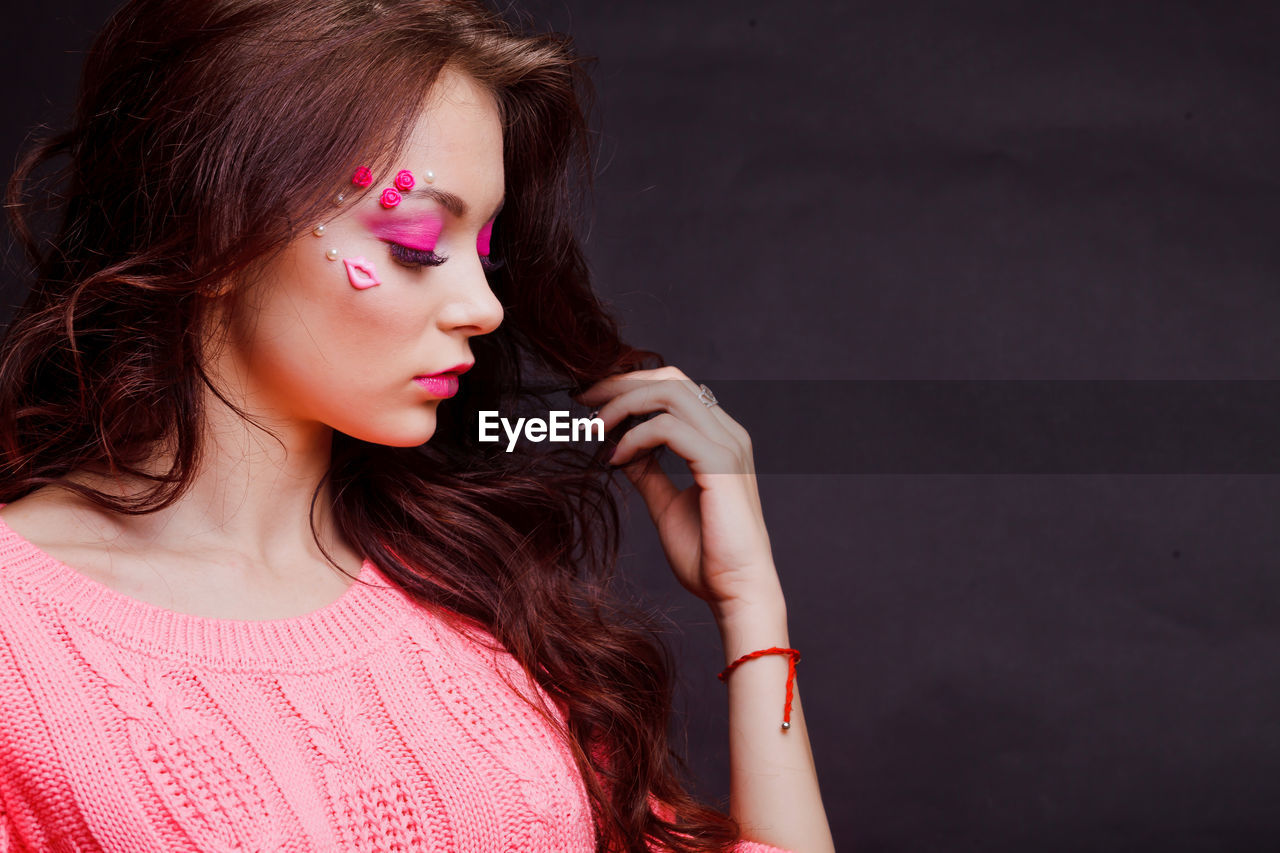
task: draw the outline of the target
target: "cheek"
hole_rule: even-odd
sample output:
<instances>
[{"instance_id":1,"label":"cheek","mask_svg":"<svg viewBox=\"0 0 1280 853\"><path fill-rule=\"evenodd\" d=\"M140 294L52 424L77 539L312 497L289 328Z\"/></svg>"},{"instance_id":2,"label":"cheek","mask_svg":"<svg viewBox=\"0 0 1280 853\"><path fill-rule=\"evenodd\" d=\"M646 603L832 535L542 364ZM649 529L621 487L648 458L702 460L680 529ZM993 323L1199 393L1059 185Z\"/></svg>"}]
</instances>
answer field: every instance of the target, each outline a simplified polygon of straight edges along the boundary
<instances>
[{"instance_id":1,"label":"cheek","mask_svg":"<svg viewBox=\"0 0 1280 853\"><path fill-rule=\"evenodd\" d=\"M414 280L414 272L397 265L394 260L371 261L365 256L363 270L351 275L345 270L330 271L324 280L326 291L324 327L337 352L358 362L389 361L422 336L432 307L426 303L423 284Z\"/></svg>"},{"instance_id":2,"label":"cheek","mask_svg":"<svg viewBox=\"0 0 1280 853\"><path fill-rule=\"evenodd\" d=\"M490 245L493 220L491 220L480 230L477 241L477 248L478 254L482 257L486 257L490 255Z\"/></svg>"},{"instance_id":3,"label":"cheek","mask_svg":"<svg viewBox=\"0 0 1280 853\"><path fill-rule=\"evenodd\" d=\"M334 334L357 343L362 349L378 351L391 350L408 340L420 338L427 321L430 309L413 289L413 283L399 280L396 272L379 272L382 282L379 286L359 291L342 281L346 291L343 297L334 301L335 314L331 316L329 324Z\"/></svg>"},{"instance_id":4,"label":"cheek","mask_svg":"<svg viewBox=\"0 0 1280 853\"><path fill-rule=\"evenodd\" d=\"M416 299L412 272L400 269L390 258L378 262L366 254L353 274L357 256L330 262L322 250L305 254L289 269L289 278L277 281L268 303L261 306L250 344L250 368L291 396L309 388L308 396L331 393L335 387L349 393L401 385L418 365L409 363L422 337L431 307Z\"/></svg>"}]
</instances>

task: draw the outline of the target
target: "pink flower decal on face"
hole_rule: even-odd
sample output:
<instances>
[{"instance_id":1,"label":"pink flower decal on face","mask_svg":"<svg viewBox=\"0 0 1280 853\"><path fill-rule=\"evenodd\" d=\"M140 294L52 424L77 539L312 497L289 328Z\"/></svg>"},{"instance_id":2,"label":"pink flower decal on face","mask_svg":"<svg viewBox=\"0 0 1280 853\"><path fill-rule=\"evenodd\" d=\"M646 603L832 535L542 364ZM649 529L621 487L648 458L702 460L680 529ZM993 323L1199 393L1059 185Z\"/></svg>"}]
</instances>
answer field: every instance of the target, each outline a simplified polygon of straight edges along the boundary
<instances>
[{"instance_id":1,"label":"pink flower decal on face","mask_svg":"<svg viewBox=\"0 0 1280 853\"><path fill-rule=\"evenodd\" d=\"M377 277L375 268L373 263L368 261L361 255L354 258L344 259L344 265L346 269L349 281L354 288L360 290L381 284Z\"/></svg>"},{"instance_id":2,"label":"pink flower decal on face","mask_svg":"<svg viewBox=\"0 0 1280 853\"><path fill-rule=\"evenodd\" d=\"M411 190L415 184L415 180L412 174L409 170L400 170L397 174L394 180L395 187L402 192L407 192Z\"/></svg>"},{"instance_id":3,"label":"pink flower decal on face","mask_svg":"<svg viewBox=\"0 0 1280 853\"><path fill-rule=\"evenodd\" d=\"M356 169L351 179L353 184L362 187L367 187L372 183L373 177L369 167L361 166Z\"/></svg>"},{"instance_id":4,"label":"pink flower decal on face","mask_svg":"<svg viewBox=\"0 0 1280 853\"><path fill-rule=\"evenodd\" d=\"M383 190L380 198L380 202L383 207L388 209L396 207L401 202L401 193L394 188L389 187Z\"/></svg>"}]
</instances>

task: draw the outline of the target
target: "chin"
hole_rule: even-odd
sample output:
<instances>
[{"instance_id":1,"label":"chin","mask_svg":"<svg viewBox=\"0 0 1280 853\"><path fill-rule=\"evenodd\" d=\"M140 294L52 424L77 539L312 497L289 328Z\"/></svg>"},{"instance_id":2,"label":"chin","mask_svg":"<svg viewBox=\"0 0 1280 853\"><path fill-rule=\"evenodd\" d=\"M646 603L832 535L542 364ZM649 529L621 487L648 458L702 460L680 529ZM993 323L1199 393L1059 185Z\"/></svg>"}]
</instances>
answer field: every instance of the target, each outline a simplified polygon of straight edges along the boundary
<instances>
[{"instance_id":1,"label":"chin","mask_svg":"<svg viewBox=\"0 0 1280 853\"><path fill-rule=\"evenodd\" d=\"M424 444L433 437L437 425L435 405L428 407L423 407L411 417L406 417L393 424L382 423L376 426L368 424L363 425L355 424L350 431L342 430L355 439L374 444L393 447L415 447Z\"/></svg>"}]
</instances>

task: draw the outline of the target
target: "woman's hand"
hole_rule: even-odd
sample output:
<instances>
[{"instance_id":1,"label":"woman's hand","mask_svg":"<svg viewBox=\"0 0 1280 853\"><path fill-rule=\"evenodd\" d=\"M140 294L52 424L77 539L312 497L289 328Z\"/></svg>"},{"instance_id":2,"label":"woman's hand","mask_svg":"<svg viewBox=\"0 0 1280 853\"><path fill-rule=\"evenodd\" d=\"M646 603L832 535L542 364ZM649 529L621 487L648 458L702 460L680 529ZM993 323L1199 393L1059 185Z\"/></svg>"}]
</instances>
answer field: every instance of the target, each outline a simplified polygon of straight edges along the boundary
<instances>
[{"instance_id":1,"label":"woman's hand","mask_svg":"<svg viewBox=\"0 0 1280 853\"><path fill-rule=\"evenodd\" d=\"M700 387L674 366L636 371L605 378L574 398L585 405L597 407L607 432L627 417L661 413L629 429L620 439L610 462L618 464L640 492L657 527L666 556L682 586L709 604L719 621L725 621L740 613L785 607L761 508L749 434L718 405L708 407L699 398ZM640 451L664 444L688 462L695 483L681 492L652 457L633 459Z\"/></svg>"}]
</instances>

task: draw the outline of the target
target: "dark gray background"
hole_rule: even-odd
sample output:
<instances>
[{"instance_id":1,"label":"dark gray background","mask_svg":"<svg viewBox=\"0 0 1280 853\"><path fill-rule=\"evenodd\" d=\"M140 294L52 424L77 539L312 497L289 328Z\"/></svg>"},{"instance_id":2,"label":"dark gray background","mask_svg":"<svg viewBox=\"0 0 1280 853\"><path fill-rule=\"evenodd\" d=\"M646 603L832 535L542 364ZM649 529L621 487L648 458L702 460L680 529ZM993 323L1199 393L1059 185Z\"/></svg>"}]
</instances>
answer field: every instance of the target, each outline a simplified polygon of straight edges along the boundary
<instances>
[{"instance_id":1,"label":"dark gray background","mask_svg":"<svg viewBox=\"0 0 1280 853\"><path fill-rule=\"evenodd\" d=\"M786 406L749 406L755 380L1211 380L1280 378L1280 243L1272 234L1280 207L1280 7L1270 3L1120 2L601 2L519 3L598 57L600 165L596 215L587 245L600 289L621 314L629 338L712 385L721 379L726 412L741 411L763 457L807 420L826 419L856 441L859 420L824 396L821 383ZM1276 571L1278 478L1259 474L816 473L830 448L812 442L802 474L775 467L759 484L789 608L791 643L803 653L797 674L837 848L862 851L1268 851L1280 848L1280 586ZM727 798L727 733L718 636L704 606L675 584L638 499L623 568L674 618L692 765L708 799ZM115 3L85 0L7 9L8 152L34 123L64 115L87 40ZM5 280L5 305L21 284Z\"/></svg>"}]
</instances>

